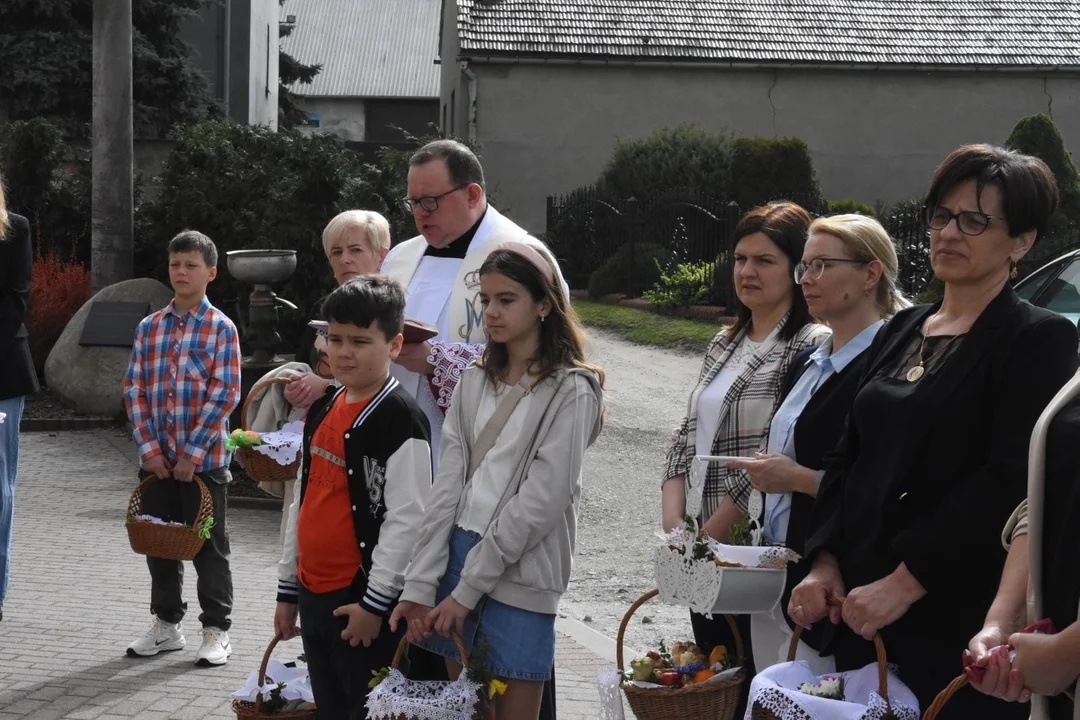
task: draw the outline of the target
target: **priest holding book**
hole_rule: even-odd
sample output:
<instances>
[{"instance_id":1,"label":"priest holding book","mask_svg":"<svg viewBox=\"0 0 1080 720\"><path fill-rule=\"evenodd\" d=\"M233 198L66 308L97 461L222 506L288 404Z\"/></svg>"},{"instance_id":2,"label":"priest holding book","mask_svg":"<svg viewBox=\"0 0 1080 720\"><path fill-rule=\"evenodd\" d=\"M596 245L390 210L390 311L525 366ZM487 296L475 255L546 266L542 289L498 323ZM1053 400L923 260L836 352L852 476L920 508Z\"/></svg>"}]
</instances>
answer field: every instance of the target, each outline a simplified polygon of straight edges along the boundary
<instances>
[{"instance_id":1,"label":"priest holding book","mask_svg":"<svg viewBox=\"0 0 1080 720\"><path fill-rule=\"evenodd\" d=\"M482 353L485 340L480 299L478 270L488 255L503 241L519 241L533 246L554 260L546 246L488 204L482 167L474 153L466 146L453 140L438 140L423 146L411 157L408 175L408 196L402 201L413 214L420 235L395 246L383 261L382 273L407 286L406 317L436 327L439 333L431 341L405 344L392 372L417 400L431 424L433 457L437 465L440 432L444 414L462 370ZM560 273L560 280L568 296L568 288Z\"/></svg>"}]
</instances>

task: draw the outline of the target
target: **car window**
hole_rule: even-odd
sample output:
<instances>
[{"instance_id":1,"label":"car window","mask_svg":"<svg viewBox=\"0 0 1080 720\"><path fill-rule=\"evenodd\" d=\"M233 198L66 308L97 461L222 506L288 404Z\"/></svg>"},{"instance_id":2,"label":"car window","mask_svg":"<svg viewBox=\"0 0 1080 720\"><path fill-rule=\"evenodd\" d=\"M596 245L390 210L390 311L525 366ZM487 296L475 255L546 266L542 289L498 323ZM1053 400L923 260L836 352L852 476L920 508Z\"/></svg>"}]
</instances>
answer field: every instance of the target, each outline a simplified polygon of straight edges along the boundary
<instances>
[{"instance_id":1,"label":"car window","mask_svg":"<svg viewBox=\"0 0 1080 720\"><path fill-rule=\"evenodd\" d=\"M1022 283L1016 288L1016 292L1019 298L1042 306L1042 302L1035 303L1034 297L1046 282L1047 278L1057 273L1061 267L1061 262L1054 262L1024 279Z\"/></svg>"},{"instance_id":2,"label":"car window","mask_svg":"<svg viewBox=\"0 0 1080 720\"><path fill-rule=\"evenodd\" d=\"M1067 268L1057 277L1052 280L1040 295L1037 304L1065 316L1075 324L1080 320L1080 257L1071 261Z\"/></svg>"}]
</instances>

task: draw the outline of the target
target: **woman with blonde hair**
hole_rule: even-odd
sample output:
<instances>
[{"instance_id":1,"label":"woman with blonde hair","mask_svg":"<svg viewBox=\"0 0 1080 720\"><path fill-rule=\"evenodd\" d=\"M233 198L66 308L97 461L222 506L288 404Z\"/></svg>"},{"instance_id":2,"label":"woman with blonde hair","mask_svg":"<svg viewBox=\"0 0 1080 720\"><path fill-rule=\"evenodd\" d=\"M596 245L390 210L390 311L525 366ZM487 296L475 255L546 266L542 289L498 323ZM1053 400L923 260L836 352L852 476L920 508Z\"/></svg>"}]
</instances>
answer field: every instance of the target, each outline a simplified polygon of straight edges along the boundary
<instances>
[{"instance_id":1,"label":"woman with blonde hair","mask_svg":"<svg viewBox=\"0 0 1080 720\"><path fill-rule=\"evenodd\" d=\"M25 396L38 391L37 375L27 342L28 333L24 322L29 301L32 277L32 250L29 223L25 217L7 211L3 182L0 177L0 419L0 537L0 620L2 620L9 575L9 560L12 536L13 508L19 449L19 429Z\"/></svg>"},{"instance_id":2,"label":"woman with blonde hair","mask_svg":"<svg viewBox=\"0 0 1080 720\"><path fill-rule=\"evenodd\" d=\"M801 262L794 268L794 280L800 284L812 317L829 326L833 334L820 345L803 351L796 358L785 381L782 401L771 421L766 447L751 460L730 462L726 466L745 470L756 493L764 495L753 520L761 527L763 544L784 545L802 554L806 527L825 465L825 456L835 448L844 428L844 423L865 364L865 353L885 319L909 304L897 287L898 262L894 246L886 231L876 220L860 215L839 215L815 220L810 226ZM794 625L783 613L786 598L809 570L804 563L789 564L785 600L771 615L754 615L751 619L752 644L757 670L785 661ZM796 658L809 662L819 675L834 671L832 659L819 657L821 631L804 633Z\"/></svg>"},{"instance_id":3,"label":"woman with blonde hair","mask_svg":"<svg viewBox=\"0 0 1080 720\"><path fill-rule=\"evenodd\" d=\"M359 275L379 273L381 265L391 246L390 228L387 219L375 211L349 210L338 214L327 225L322 234L323 248L338 286ZM325 392L331 381L316 371L298 375L285 389L284 396L292 407L307 408ZM316 335L311 350L311 368L318 368L325 353L325 339Z\"/></svg>"}]
</instances>

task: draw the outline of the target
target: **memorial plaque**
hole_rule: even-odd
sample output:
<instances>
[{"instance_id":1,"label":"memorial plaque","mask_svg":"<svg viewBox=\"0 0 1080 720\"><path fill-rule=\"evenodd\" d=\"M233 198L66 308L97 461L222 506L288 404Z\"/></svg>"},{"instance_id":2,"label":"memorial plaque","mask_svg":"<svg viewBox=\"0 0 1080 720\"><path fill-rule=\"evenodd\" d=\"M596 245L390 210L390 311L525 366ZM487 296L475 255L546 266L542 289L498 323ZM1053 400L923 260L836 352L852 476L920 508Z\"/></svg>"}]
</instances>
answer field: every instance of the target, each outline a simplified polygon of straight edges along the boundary
<instances>
[{"instance_id":1,"label":"memorial plaque","mask_svg":"<svg viewBox=\"0 0 1080 720\"><path fill-rule=\"evenodd\" d=\"M95 301L91 306L79 342L80 346L116 347L129 348L133 347L136 330L141 320L150 314L150 303L143 302Z\"/></svg>"}]
</instances>

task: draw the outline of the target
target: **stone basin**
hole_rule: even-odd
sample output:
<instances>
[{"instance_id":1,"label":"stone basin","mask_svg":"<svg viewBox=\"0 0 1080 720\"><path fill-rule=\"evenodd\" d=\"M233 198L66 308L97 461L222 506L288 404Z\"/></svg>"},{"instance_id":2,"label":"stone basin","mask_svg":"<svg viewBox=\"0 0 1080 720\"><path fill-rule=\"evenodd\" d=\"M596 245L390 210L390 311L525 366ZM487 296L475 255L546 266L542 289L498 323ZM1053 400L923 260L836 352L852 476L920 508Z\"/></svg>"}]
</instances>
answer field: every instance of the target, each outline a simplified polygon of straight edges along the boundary
<instances>
[{"instance_id":1,"label":"stone basin","mask_svg":"<svg viewBox=\"0 0 1080 720\"><path fill-rule=\"evenodd\" d=\"M236 279L248 284L258 284L269 285L285 281L294 273L296 266L296 251L279 249L251 249L226 252L229 273Z\"/></svg>"}]
</instances>

